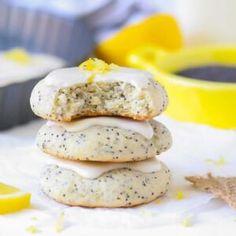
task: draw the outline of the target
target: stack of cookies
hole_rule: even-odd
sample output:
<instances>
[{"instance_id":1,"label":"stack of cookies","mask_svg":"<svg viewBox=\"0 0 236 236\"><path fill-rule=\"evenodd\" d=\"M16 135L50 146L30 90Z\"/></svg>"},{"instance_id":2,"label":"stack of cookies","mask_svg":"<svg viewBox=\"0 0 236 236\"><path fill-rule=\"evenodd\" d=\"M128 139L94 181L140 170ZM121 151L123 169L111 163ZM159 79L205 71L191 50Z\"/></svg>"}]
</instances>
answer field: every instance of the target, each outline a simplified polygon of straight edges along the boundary
<instances>
[{"instance_id":1,"label":"stack of cookies","mask_svg":"<svg viewBox=\"0 0 236 236\"><path fill-rule=\"evenodd\" d=\"M150 202L161 196L167 191L170 180L170 172L166 166L155 157L166 150L171 146L171 134L164 125L152 119L163 111L167 105L167 94L161 85L153 80L152 75L147 72L106 63L97 59L90 59L82 63L79 67L59 69L52 72L44 79L39 82L32 91L31 100L31 106L34 113L49 121L39 130L36 140L37 146L44 152L48 154L48 162L41 176L41 186L44 193L59 202L70 205L92 207L128 207Z\"/></svg>"}]
</instances>

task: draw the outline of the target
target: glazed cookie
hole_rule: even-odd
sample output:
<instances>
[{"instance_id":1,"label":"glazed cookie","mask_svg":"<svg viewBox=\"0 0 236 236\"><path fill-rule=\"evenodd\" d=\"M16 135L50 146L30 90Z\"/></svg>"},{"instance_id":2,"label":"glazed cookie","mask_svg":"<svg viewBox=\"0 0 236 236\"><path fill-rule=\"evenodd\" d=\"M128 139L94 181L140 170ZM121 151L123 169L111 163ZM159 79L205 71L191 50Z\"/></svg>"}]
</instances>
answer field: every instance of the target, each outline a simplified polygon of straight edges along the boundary
<instances>
[{"instance_id":1,"label":"glazed cookie","mask_svg":"<svg viewBox=\"0 0 236 236\"><path fill-rule=\"evenodd\" d=\"M150 202L165 194L168 188L170 181L170 172L166 166L160 162L154 163L151 160L149 164L142 163L148 161L143 161L139 162L136 162L136 166L133 169L131 164L127 167L119 168L115 169L111 169L105 172L97 173L98 177L94 178L90 178L82 176L76 171L54 165L47 165L41 176L41 187L44 193L53 199L61 203L73 206L98 207L130 207ZM116 168L114 166L109 168ZM140 163L138 167L137 163Z\"/></svg>"},{"instance_id":2,"label":"glazed cookie","mask_svg":"<svg viewBox=\"0 0 236 236\"><path fill-rule=\"evenodd\" d=\"M83 160L107 162L119 162L136 161L148 159L166 150L170 147L172 139L170 133L164 125L154 120L149 122L143 121L136 121L128 119L111 117L97 117L95 118L88 118L68 123L64 123L48 122L46 125L42 126L37 135L36 140L37 146L44 152L60 158L75 160Z\"/></svg>"},{"instance_id":3,"label":"glazed cookie","mask_svg":"<svg viewBox=\"0 0 236 236\"><path fill-rule=\"evenodd\" d=\"M129 117L138 120L149 120L164 111L167 105L168 101L167 95L163 87L158 83L153 80L153 76L149 73L145 71L111 65L97 59L93 60L89 59L79 67L59 69L52 72L35 86L32 92L30 101L33 112L37 115L45 119L56 121L62 121L67 122L80 117L95 116L118 116Z\"/></svg>"}]
</instances>

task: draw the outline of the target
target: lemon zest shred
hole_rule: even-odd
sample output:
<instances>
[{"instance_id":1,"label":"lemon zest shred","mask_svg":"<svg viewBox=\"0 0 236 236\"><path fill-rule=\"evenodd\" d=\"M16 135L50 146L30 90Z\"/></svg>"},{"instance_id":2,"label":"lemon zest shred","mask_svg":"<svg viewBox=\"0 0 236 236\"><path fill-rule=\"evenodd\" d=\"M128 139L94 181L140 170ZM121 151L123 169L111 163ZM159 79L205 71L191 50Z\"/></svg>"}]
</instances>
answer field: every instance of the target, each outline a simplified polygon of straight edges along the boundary
<instances>
[{"instance_id":1,"label":"lemon zest shred","mask_svg":"<svg viewBox=\"0 0 236 236\"><path fill-rule=\"evenodd\" d=\"M95 59L95 66L98 73L100 73L104 74L110 71L110 65L105 62L104 61L99 59Z\"/></svg>"},{"instance_id":2,"label":"lemon zest shred","mask_svg":"<svg viewBox=\"0 0 236 236\"><path fill-rule=\"evenodd\" d=\"M79 68L84 69L88 71L93 71L91 72L99 73L103 74L111 70L109 63L108 65L105 61L95 58L89 58L89 59L85 61L79 65Z\"/></svg>"},{"instance_id":3,"label":"lemon zest shred","mask_svg":"<svg viewBox=\"0 0 236 236\"><path fill-rule=\"evenodd\" d=\"M191 227L193 225L192 218L193 217L188 216L184 218L181 223L184 227Z\"/></svg>"},{"instance_id":4,"label":"lemon zest shred","mask_svg":"<svg viewBox=\"0 0 236 236\"><path fill-rule=\"evenodd\" d=\"M58 233L62 232L64 226L65 216L64 212L61 212L61 213L58 218L56 222L55 229L56 227L56 232Z\"/></svg>"},{"instance_id":5,"label":"lemon zest shred","mask_svg":"<svg viewBox=\"0 0 236 236\"><path fill-rule=\"evenodd\" d=\"M87 79L87 83L90 84L94 82L95 78L95 74L93 74Z\"/></svg>"},{"instance_id":6,"label":"lemon zest shred","mask_svg":"<svg viewBox=\"0 0 236 236\"><path fill-rule=\"evenodd\" d=\"M208 164L212 164L218 166L224 166L226 163L225 158L222 156L219 157L219 158L215 160L211 159L207 159L206 162Z\"/></svg>"},{"instance_id":7,"label":"lemon zest shred","mask_svg":"<svg viewBox=\"0 0 236 236\"><path fill-rule=\"evenodd\" d=\"M39 232L38 228L36 226L32 225L30 225L30 226L26 228L26 230L28 233L35 234Z\"/></svg>"},{"instance_id":8,"label":"lemon zest shred","mask_svg":"<svg viewBox=\"0 0 236 236\"><path fill-rule=\"evenodd\" d=\"M175 195L175 198L178 200L183 200L185 198L184 193L183 191L178 190Z\"/></svg>"},{"instance_id":9,"label":"lemon zest shred","mask_svg":"<svg viewBox=\"0 0 236 236\"><path fill-rule=\"evenodd\" d=\"M224 158L222 155L220 158L216 160L216 164L219 166L222 166L226 164L224 163L226 163Z\"/></svg>"},{"instance_id":10,"label":"lemon zest shred","mask_svg":"<svg viewBox=\"0 0 236 236\"><path fill-rule=\"evenodd\" d=\"M92 72L92 74L88 77L87 82L88 83L90 84L93 83L96 77L96 74L104 74L110 71L114 65L115 64L110 65L105 62L105 61L95 58L90 58L86 61L85 61L79 65L79 68L83 70L86 70Z\"/></svg>"},{"instance_id":11,"label":"lemon zest shred","mask_svg":"<svg viewBox=\"0 0 236 236\"><path fill-rule=\"evenodd\" d=\"M89 71L92 73L87 80L88 83L93 83L95 79L97 73L98 74L104 74L108 72L112 69L113 69L115 65L113 64L108 64L104 61L96 58L89 58L89 59L80 64L79 67L81 69Z\"/></svg>"},{"instance_id":12,"label":"lemon zest shred","mask_svg":"<svg viewBox=\"0 0 236 236\"><path fill-rule=\"evenodd\" d=\"M89 58L89 59L85 61L79 65L79 68L88 70L89 71L93 71L95 68L94 62L92 58Z\"/></svg>"}]
</instances>

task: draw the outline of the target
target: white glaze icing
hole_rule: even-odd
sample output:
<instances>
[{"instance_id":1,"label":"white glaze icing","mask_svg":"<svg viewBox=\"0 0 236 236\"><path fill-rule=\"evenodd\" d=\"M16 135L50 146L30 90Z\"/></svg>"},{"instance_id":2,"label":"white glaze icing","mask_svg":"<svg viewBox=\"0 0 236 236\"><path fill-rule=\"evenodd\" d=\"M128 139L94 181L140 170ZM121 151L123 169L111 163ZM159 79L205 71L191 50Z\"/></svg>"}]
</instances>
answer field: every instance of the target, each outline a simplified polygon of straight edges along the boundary
<instances>
[{"instance_id":1,"label":"white glaze icing","mask_svg":"<svg viewBox=\"0 0 236 236\"><path fill-rule=\"evenodd\" d=\"M148 139L151 139L153 135L153 129L149 122L145 121L136 121L129 119L114 117L90 117L92 118L87 118L81 119L71 122L58 122L48 121L47 124L49 126L60 126L62 127L69 132L78 132L90 128L88 127L97 126L116 127L127 130L131 130L138 133L142 135Z\"/></svg>"},{"instance_id":2,"label":"white glaze icing","mask_svg":"<svg viewBox=\"0 0 236 236\"><path fill-rule=\"evenodd\" d=\"M144 71L130 68L116 66L109 71L105 73L98 73L94 75L94 82L105 81L118 81L127 82L131 84L137 88L144 88L148 87L148 84L153 77L149 72ZM55 70L48 75L45 79L45 84L49 86L53 86L58 88L69 87L81 83L86 83L90 77L95 72L85 70L78 67L67 68L59 69Z\"/></svg>"},{"instance_id":3,"label":"white glaze icing","mask_svg":"<svg viewBox=\"0 0 236 236\"><path fill-rule=\"evenodd\" d=\"M79 174L80 175L85 178L91 179L95 179L102 175L102 174L111 170L123 168L128 168L146 173L156 172L160 170L161 169L161 165L159 161L155 158L150 159L143 161L134 162L118 163L113 163L103 162L105 163L97 162L73 161L55 158L50 156L49 156L47 157L46 158L46 163L49 164L53 164L66 169L72 170Z\"/></svg>"},{"instance_id":4,"label":"white glaze icing","mask_svg":"<svg viewBox=\"0 0 236 236\"><path fill-rule=\"evenodd\" d=\"M65 63L63 60L54 56L49 55L45 54L32 54L30 55L31 59L30 58L30 63L26 64L22 64L5 58L4 53L0 53L0 72L1 70L0 79L0 87L6 86L13 83L26 81L27 80L34 79L39 77L44 76L50 71L57 68L62 67Z\"/></svg>"}]
</instances>

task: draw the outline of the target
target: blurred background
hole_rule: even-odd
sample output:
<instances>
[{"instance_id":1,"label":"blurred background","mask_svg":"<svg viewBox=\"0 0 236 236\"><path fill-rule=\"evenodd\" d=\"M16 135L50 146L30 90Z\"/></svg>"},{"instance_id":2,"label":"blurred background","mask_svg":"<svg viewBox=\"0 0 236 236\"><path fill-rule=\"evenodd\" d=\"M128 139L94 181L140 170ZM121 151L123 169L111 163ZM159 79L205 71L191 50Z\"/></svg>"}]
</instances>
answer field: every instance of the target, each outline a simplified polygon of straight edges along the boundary
<instances>
[{"instance_id":1,"label":"blurred background","mask_svg":"<svg viewBox=\"0 0 236 236\"><path fill-rule=\"evenodd\" d=\"M32 88L37 82L54 69L67 66L76 66L88 57L95 57L124 66L129 66L147 70L153 73L156 79L164 85L169 93L170 105L165 114L179 121L199 123L209 125L219 128L236 129L236 72L235 68L236 60L236 31L235 27L236 19L236 0L138 0L42 0L0 0L0 6L0 125L0 129L6 129L29 121L36 118L31 111L29 104L29 99ZM194 67L197 71L183 71Z\"/></svg>"}]
</instances>

